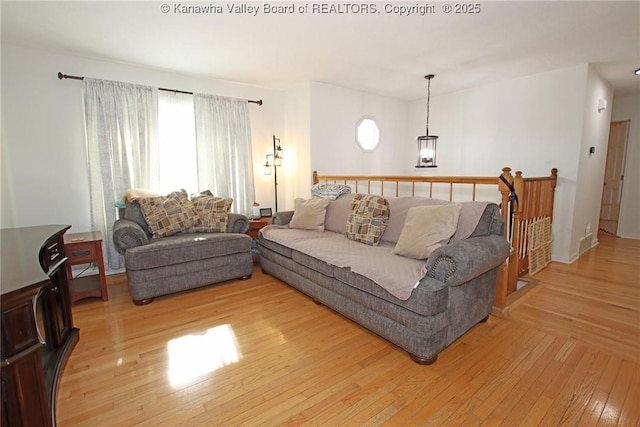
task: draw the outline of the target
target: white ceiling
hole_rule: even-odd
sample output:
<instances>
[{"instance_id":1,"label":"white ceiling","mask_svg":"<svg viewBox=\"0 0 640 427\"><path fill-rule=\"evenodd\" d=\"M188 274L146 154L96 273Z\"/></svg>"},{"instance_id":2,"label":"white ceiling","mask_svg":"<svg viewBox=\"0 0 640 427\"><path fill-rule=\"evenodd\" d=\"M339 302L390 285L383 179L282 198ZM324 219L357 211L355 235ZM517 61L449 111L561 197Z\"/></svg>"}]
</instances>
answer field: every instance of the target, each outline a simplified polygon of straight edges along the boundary
<instances>
[{"instance_id":1,"label":"white ceiling","mask_svg":"<svg viewBox=\"0 0 640 427\"><path fill-rule=\"evenodd\" d=\"M162 1L118 2L99 1L41 2L2 0L2 41L38 46L64 53L104 59L185 74L252 84L278 89L309 80L324 82L386 96L409 100L423 98L426 91L425 74L433 73L438 76L432 83L432 94L439 94L585 63L593 63L597 69L614 87L616 96L640 95L640 77L633 76L633 70L640 67L640 1L532 1L479 1L480 12L475 14L444 13L442 2L432 3L435 14L403 16L385 12L385 4L410 6L428 4L424 2L374 2L377 13L311 13L313 4L340 6L362 4L354 1L309 3L308 13L265 14L263 4L303 7L303 1L188 2L168 1L170 13L161 13ZM176 5L220 5L224 12L215 14L183 14L175 12ZM244 5L261 6L257 15L229 13L226 7ZM73 69L59 71L74 75Z\"/></svg>"}]
</instances>

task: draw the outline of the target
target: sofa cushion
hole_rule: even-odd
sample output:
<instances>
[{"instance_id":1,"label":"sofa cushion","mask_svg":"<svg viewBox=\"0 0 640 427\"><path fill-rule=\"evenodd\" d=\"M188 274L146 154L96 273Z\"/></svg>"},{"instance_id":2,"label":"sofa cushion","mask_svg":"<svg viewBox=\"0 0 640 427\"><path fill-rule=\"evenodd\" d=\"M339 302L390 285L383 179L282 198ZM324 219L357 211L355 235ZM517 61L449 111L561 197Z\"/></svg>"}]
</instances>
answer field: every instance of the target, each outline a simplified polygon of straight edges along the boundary
<instances>
[{"instance_id":1,"label":"sofa cushion","mask_svg":"<svg viewBox=\"0 0 640 427\"><path fill-rule=\"evenodd\" d=\"M228 198L215 197L210 195L194 196L190 199L198 216L198 220L190 231L193 232L227 232L228 214L234 199Z\"/></svg>"},{"instance_id":2,"label":"sofa cushion","mask_svg":"<svg viewBox=\"0 0 640 427\"><path fill-rule=\"evenodd\" d=\"M296 198L295 203L295 208L294 213L289 224L290 228L319 231L324 231L325 227L325 218L327 205L329 204L329 200L324 198L316 197L309 199Z\"/></svg>"},{"instance_id":3,"label":"sofa cushion","mask_svg":"<svg viewBox=\"0 0 640 427\"><path fill-rule=\"evenodd\" d=\"M348 267L339 268L334 266L334 270L332 276L344 284L366 293L357 298L359 303L366 304L364 300L380 299L389 302L423 316L430 316L445 311L447 307L449 288L440 282L432 281L422 283L413 290L410 298L403 300L397 298L383 289L380 285L368 278L354 272ZM386 317L393 316L392 311L401 311L386 305L388 311ZM347 290L340 290L336 289L336 292L348 295ZM351 293L354 299L357 294Z\"/></svg>"},{"instance_id":4,"label":"sofa cushion","mask_svg":"<svg viewBox=\"0 0 640 427\"><path fill-rule=\"evenodd\" d=\"M289 257L317 271L327 272L316 264L303 260L297 253L303 254L312 257L325 264L340 267L347 267L353 272L366 277L375 282L388 293L401 300L408 299L419 280L426 275L426 262L392 254L394 245L384 242L375 246L365 245L348 239L342 234L325 231L323 232L292 229L281 226L270 225L261 229L260 245ZM281 251L283 247L290 248L290 252Z\"/></svg>"},{"instance_id":5,"label":"sofa cushion","mask_svg":"<svg viewBox=\"0 0 640 427\"><path fill-rule=\"evenodd\" d=\"M335 200L330 201L326 211L325 222L325 230L343 234L345 233L347 225L347 221L351 205L355 194L345 194L340 196Z\"/></svg>"},{"instance_id":6,"label":"sofa cushion","mask_svg":"<svg viewBox=\"0 0 640 427\"><path fill-rule=\"evenodd\" d=\"M432 206L417 206L410 209L407 214L404 226L397 243L393 251L396 254L416 259L426 259L437 248L447 243L456 230L462 205L458 203L449 204Z\"/></svg>"},{"instance_id":7,"label":"sofa cushion","mask_svg":"<svg viewBox=\"0 0 640 427\"><path fill-rule=\"evenodd\" d=\"M188 262L245 252L250 253L252 239L247 234L231 233L200 233L196 234L178 234L168 237L154 240L148 244L128 249L125 254L126 270L139 270L150 269Z\"/></svg>"},{"instance_id":8,"label":"sofa cushion","mask_svg":"<svg viewBox=\"0 0 640 427\"><path fill-rule=\"evenodd\" d=\"M279 227L277 226L268 225L264 228L260 232L258 240L260 246L263 246L274 252L279 254L287 258L292 258L293 254L293 249L289 247L266 238L264 238L263 234L264 230L270 227Z\"/></svg>"},{"instance_id":9,"label":"sofa cushion","mask_svg":"<svg viewBox=\"0 0 640 427\"><path fill-rule=\"evenodd\" d=\"M300 251L294 250L292 253L292 259L299 264L300 264L329 277L333 277L334 266L330 264L312 256Z\"/></svg>"},{"instance_id":10,"label":"sofa cushion","mask_svg":"<svg viewBox=\"0 0 640 427\"><path fill-rule=\"evenodd\" d=\"M154 238L167 237L178 233L187 231L193 228L199 218L192 204L188 199L185 191L184 195L180 192L174 192L165 197L153 197L143 198L139 200L143 215Z\"/></svg>"},{"instance_id":11,"label":"sofa cushion","mask_svg":"<svg viewBox=\"0 0 640 427\"><path fill-rule=\"evenodd\" d=\"M389 217L389 202L384 197L366 194L356 194L353 199L350 207L345 234L348 239L373 246L377 246L385 230Z\"/></svg>"}]
</instances>

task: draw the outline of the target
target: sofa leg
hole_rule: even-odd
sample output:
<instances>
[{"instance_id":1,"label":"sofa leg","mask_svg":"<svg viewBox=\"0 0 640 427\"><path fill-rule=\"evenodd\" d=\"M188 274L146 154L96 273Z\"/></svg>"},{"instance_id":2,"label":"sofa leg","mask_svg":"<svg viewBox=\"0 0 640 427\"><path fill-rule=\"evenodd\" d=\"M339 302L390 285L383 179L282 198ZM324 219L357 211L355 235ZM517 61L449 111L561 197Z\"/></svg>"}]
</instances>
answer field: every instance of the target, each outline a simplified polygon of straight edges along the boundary
<instances>
[{"instance_id":1,"label":"sofa leg","mask_svg":"<svg viewBox=\"0 0 640 427\"><path fill-rule=\"evenodd\" d=\"M488 321L489 317L489 315L487 315L487 316L482 319L481 319L479 323L486 323Z\"/></svg>"},{"instance_id":2,"label":"sofa leg","mask_svg":"<svg viewBox=\"0 0 640 427\"><path fill-rule=\"evenodd\" d=\"M137 300L133 300L134 304L139 306L146 305L150 303L155 299L153 298L149 298L147 299Z\"/></svg>"},{"instance_id":3,"label":"sofa leg","mask_svg":"<svg viewBox=\"0 0 640 427\"><path fill-rule=\"evenodd\" d=\"M437 354L432 357L428 358L425 358L417 356L413 354L410 354L412 360L416 363L422 365L430 365L434 363L437 360L438 356Z\"/></svg>"},{"instance_id":4,"label":"sofa leg","mask_svg":"<svg viewBox=\"0 0 640 427\"><path fill-rule=\"evenodd\" d=\"M239 279L242 280L247 280L251 279L252 275L250 273L249 275L245 275L240 277Z\"/></svg>"}]
</instances>

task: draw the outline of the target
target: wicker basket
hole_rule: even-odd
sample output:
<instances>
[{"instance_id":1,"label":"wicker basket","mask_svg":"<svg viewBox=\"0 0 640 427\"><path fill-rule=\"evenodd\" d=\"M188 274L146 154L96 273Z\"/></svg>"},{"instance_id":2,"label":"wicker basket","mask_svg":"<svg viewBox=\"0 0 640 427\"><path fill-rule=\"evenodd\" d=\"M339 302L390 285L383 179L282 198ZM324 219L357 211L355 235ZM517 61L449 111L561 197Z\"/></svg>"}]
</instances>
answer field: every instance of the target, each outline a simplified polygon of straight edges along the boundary
<instances>
[{"instance_id":1,"label":"wicker basket","mask_svg":"<svg viewBox=\"0 0 640 427\"><path fill-rule=\"evenodd\" d=\"M535 221L528 225L528 230L529 248L528 252L529 262L529 274L533 275L543 269L551 260L551 220L548 216L539 220Z\"/></svg>"}]
</instances>

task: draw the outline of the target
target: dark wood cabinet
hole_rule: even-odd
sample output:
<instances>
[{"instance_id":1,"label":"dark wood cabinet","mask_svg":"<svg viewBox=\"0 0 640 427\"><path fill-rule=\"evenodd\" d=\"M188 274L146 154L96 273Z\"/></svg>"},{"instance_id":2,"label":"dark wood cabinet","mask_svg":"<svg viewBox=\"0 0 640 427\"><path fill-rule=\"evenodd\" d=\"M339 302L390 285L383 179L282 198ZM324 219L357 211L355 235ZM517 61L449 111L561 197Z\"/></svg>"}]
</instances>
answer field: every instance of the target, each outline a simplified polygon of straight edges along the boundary
<instances>
[{"instance_id":1,"label":"dark wood cabinet","mask_svg":"<svg viewBox=\"0 0 640 427\"><path fill-rule=\"evenodd\" d=\"M2 270L0 270L1 310L0 314L2 410L2 427L25 426L55 426L55 399L58 381L67 359L79 338L79 330L74 328L70 305L68 283L64 264L63 235L70 226L40 226L0 230L1 258Z\"/></svg>"}]
</instances>

